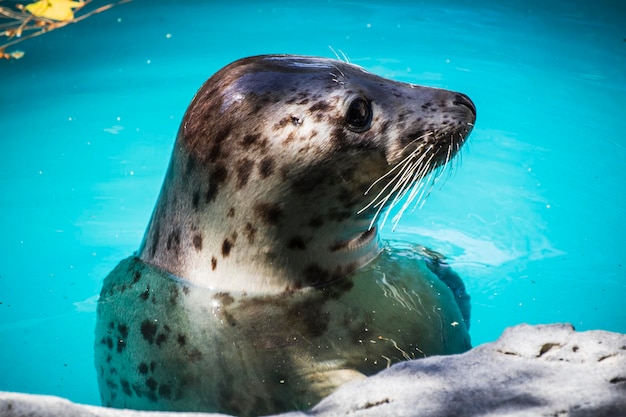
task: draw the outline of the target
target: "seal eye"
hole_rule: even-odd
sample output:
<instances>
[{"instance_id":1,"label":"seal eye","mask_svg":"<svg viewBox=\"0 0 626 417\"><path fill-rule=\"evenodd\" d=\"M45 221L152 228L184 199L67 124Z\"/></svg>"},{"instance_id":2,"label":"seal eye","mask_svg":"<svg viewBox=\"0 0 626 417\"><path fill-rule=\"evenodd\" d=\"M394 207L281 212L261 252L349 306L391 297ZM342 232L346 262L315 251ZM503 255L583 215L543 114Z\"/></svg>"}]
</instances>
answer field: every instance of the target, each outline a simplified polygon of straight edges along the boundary
<instances>
[{"instance_id":1,"label":"seal eye","mask_svg":"<svg viewBox=\"0 0 626 417\"><path fill-rule=\"evenodd\" d=\"M372 110L371 103L367 100L363 98L356 98L350 105L347 111L346 118L346 122L350 130L360 133L370 129L372 118Z\"/></svg>"}]
</instances>

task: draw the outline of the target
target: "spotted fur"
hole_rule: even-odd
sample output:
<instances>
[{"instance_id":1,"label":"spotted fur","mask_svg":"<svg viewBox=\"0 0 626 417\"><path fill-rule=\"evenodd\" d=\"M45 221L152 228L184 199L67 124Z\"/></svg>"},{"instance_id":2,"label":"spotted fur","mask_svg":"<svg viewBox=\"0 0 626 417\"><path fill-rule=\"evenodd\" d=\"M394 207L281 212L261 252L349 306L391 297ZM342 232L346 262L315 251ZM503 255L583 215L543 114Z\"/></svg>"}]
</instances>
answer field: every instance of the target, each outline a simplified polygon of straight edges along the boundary
<instances>
[{"instance_id":1,"label":"spotted fur","mask_svg":"<svg viewBox=\"0 0 626 417\"><path fill-rule=\"evenodd\" d=\"M258 415L309 407L343 383L385 368L391 362L428 355L461 352L469 348L469 303L461 280L438 258L412 247L400 251L387 248L378 238L376 223L382 209L413 193L413 184L448 162L460 148L474 124L475 108L465 95L386 80L347 63L318 58L276 55L245 58L225 67L208 80L196 94L183 119L161 193L138 254L121 262L107 277L100 296L96 334L96 365L103 404L116 407L166 410L217 411L241 415Z\"/></svg>"}]
</instances>

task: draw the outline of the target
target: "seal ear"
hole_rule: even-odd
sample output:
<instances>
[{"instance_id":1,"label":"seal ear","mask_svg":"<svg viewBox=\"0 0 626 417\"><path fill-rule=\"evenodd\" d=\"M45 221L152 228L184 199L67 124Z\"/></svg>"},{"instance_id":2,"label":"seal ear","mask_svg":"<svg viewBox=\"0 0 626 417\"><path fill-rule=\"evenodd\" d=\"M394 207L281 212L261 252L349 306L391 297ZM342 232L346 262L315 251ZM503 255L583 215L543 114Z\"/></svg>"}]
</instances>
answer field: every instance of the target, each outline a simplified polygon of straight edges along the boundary
<instances>
[{"instance_id":1,"label":"seal ear","mask_svg":"<svg viewBox=\"0 0 626 417\"><path fill-rule=\"evenodd\" d=\"M370 129L373 115L371 102L363 97L359 97L352 101L349 106L346 115L347 128L354 132L361 133Z\"/></svg>"}]
</instances>

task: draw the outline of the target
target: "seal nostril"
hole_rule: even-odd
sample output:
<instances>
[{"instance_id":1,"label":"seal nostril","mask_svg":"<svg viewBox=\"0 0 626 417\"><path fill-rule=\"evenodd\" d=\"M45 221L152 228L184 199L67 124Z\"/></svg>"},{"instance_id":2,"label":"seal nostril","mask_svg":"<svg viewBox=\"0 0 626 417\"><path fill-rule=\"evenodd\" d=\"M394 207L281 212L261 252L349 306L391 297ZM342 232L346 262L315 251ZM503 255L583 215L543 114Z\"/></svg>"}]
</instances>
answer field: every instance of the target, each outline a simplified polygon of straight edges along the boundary
<instances>
[{"instance_id":1,"label":"seal nostril","mask_svg":"<svg viewBox=\"0 0 626 417\"><path fill-rule=\"evenodd\" d=\"M453 102L454 105L461 105L466 107L469 108L473 115L476 116L476 108L474 104L470 98L466 95L462 93L456 93L456 96Z\"/></svg>"}]
</instances>

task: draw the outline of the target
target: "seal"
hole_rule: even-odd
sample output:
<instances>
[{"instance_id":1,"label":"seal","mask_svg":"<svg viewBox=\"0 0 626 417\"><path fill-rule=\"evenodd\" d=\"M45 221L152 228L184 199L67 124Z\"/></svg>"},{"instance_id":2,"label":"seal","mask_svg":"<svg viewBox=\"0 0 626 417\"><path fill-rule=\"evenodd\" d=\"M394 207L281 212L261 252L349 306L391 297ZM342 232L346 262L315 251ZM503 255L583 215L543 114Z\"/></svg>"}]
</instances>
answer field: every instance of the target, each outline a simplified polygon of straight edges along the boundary
<instances>
[{"instance_id":1,"label":"seal","mask_svg":"<svg viewBox=\"0 0 626 417\"><path fill-rule=\"evenodd\" d=\"M477 114L472 101L463 94L388 80L349 63L320 58L288 55L267 55L240 59L217 72L199 89L184 115L158 201L138 253L122 261L105 279L98 303L95 345L95 362L103 405L122 408L219 412L248 416L309 408L342 384L368 376L396 362L438 354L460 353L469 349L469 299L462 281L438 254L415 245L380 240L377 229L385 209L425 195L470 134Z\"/></svg>"}]
</instances>

